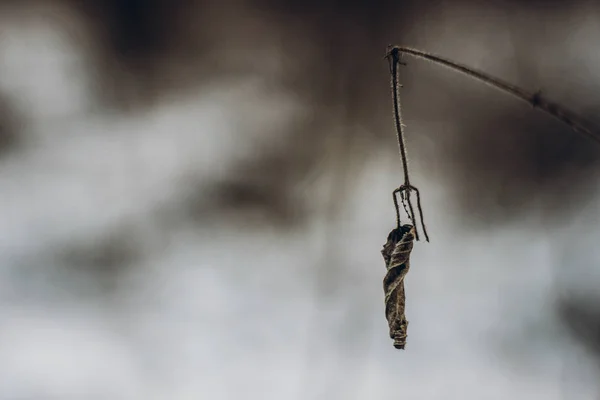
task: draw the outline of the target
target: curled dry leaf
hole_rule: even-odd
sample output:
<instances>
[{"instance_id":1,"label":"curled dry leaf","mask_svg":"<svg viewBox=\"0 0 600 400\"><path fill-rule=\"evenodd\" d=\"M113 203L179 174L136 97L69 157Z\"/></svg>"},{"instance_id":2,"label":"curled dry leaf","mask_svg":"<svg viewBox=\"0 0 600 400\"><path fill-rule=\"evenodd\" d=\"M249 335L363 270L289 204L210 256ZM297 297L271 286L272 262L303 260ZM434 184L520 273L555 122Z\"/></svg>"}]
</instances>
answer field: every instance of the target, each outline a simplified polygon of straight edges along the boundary
<instances>
[{"instance_id":1,"label":"curled dry leaf","mask_svg":"<svg viewBox=\"0 0 600 400\"><path fill-rule=\"evenodd\" d=\"M382 253L386 265L387 273L383 281L383 285L385 296L385 311L389 326L390 338L394 339L394 347L398 349L404 349L406 343L408 322L405 315L405 297L404 280L410 266L410 256L415 238L415 230L414 226L406 224L391 231L383 248Z\"/></svg>"}]
</instances>

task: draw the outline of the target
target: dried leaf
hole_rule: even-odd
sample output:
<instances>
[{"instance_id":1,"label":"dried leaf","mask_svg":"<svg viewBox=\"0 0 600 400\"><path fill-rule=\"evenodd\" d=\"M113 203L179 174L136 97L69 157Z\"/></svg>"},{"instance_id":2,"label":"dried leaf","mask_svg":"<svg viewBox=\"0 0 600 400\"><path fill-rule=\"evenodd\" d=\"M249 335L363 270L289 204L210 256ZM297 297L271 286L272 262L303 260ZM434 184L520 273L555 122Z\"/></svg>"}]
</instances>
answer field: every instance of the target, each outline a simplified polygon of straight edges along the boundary
<instances>
[{"instance_id":1,"label":"dried leaf","mask_svg":"<svg viewBox=\"0 0 600 400\"><path fill-rule=\"evenodd\" d=\"M415 238L415 227L407 224L395 229L390 232L386 243L383 248L382 253L386 264L387 272L383 282L384 294L385 292L386 317L388 321L390 337L394 340L394 347L398 349L404 349L406 343L408 322L405 316L405 298L404 279L410 267L410 256Z\"/></svg>"}]
</instances>

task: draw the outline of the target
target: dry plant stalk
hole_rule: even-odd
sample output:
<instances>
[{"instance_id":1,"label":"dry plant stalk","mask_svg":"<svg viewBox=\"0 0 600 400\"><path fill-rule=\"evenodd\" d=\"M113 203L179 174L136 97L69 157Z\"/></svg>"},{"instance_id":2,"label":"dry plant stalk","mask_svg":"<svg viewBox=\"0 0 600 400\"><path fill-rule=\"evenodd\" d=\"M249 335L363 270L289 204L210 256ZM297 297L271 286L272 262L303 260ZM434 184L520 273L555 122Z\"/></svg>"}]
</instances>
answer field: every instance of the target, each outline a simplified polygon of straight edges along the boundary
<instances>
[{"instance_id":1,"label":"dry plant stalk","mask_svg":"<svg viewBox=\"0 0 600 400\"><path fill-rule=\"evenodd\" d=\"M541 95L541 91L534 92L529 92L486 73L482 72L431 53L407 47L393 46L389 46L387 58L392 53L408 54L454 70L476 79L497 89L505 92L519 99L528 103L533 107L541 110L567 125L574 131L600 144L600 134L588 128L581 117L564 107L546 100Z\"/></svg>"},{"instance_id":2,"label":"dry plant stalk","mask_svg":"<svg viewBox=\"0 0 600 400\"><path fill-rule=\"evenodd\" d=\"M400 157L402 162L404 177L404 183L394 191L393 196L396 209L397 219L397 228L401 227L400 212L395 194L400 194L401 201L412 223L416 228L416 219L413 205L411 199L411 192L416 194L418 210L425 239L429 242L429 238L424 221L422 209L420 202L420 194L418 189L410 183L410 178L408 168L408 161L405 138L403 128L399 91L400 85L398 81L398 65L406 65L400 62L400 54L397 48L392 48L388 53L386 57L389 63L391 78L392 95L394 111L394 118ZM419 241L419 234L415 227L415 238Z\"/></svg>"},{"instance_id":3,"label":"dry plant stalk","mask_svg":"<svg viewBox=\"0 0 600 400\"><path fill-rule=\"evenodd\" d=\"M419 192L417 188L411 185L408 167L408 161L401 114L398 77L398 65L402 64L397 50L392 49L388 54L387 58L389 62L394 110L394 117L400 156L402 162L404 175L404 184L393 191L393 199L396 212L397 227L391 231L382 251L387 271L383 284L386 309L386 317L389 327L389 335L394 341L394 347L398 349L404 349L406 344L408 323L405 314L405 294L404 281L410 265L410 254L413 247L414 239L419 240L419 234L415 227L416 219L410 196L413 191L416 195L418 210L420 215L421 225L427 242L429 239L424 221ZM401 225L400 210L397 195L399 195L402 204L412 224Z\"/></svg>"},{"instance_id":4,"label":"dry plant stalk","mask_svg":"<svg viewBox=\"0 0 600 400\"><path fill-rule=\"evenodd\" d=\"M565 108L542 99L541 92L531 93L484 73L433 54L411 48L395 46L389 46L386 58L389 62L392 85L395 124L399 149L404 171L404 183L393 192L394 205L396 209L397 227L390 232L382 251L387 271L383 284L385 296L385 312L389 327L389 333L394 342L394 347L398 349L404 349L406 344L408 322L405 315L405 294L404 281L410 267L410 255L413 248L414 240L419 240L419 236L415 226L415 215L410 197L411 191L416 193L418 209L425 238L429 241L423 218L418 189L410 184L406 146L400 109L399 88L403 86L398 83L398 65L407 65L400 61L400 55L405 53L453 69L492 86L528 103L552 116L567 125L576 132L588 138L600 143L600 134L587 128L580 117ZM413 225L408 224L402 225L400 218L400 209L396 195L400 195L401 201L407 214Z\"/></svg>"}]
</instances>

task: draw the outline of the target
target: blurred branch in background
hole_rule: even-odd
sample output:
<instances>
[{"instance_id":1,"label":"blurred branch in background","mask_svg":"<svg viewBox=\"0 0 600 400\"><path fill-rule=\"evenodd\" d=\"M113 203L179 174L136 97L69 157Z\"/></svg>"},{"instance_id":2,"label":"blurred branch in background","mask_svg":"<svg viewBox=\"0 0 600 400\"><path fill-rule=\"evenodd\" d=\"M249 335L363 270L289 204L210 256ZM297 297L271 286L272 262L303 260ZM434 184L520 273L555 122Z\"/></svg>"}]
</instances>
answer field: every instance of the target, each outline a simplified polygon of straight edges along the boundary
<instances>
[{"instance_id":1,"label":"blurred branch in background","mask_svg":"<svg viewBox=\"0 0 600 400\"><path fill-rule=\"evenodd\" d=\"M578 339L587 349L590 354L594 355L600 366L600 306L599 308L600 300L594 297L585 298L572 296L571 298L561 300L557 308L560 318L564 320L565 324L570 330L574 337Z\"/></svg>"},{"instance_id":2,"label":"blurred branch in background","mask_svg":"<svg viewBox=\"0 0 600 400\"><path fill-rule=\"evenodd\" d=\"M17 149L19 145L19 130L21 129L20 124L22 121L21 117L15 108L10 104L8 100L4 98L0 94L0 157L6 154L9 154Z\"/></svg>"}]
</instances>

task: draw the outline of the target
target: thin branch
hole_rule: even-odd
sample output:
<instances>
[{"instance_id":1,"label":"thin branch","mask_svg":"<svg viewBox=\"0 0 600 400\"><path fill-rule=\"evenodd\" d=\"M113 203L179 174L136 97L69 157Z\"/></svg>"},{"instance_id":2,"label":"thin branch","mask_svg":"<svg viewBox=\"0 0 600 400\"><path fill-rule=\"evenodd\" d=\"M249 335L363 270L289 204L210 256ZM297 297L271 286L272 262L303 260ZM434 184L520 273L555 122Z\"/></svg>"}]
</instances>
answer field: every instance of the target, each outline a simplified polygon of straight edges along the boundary
<instances>
[{"instance_id":1,"label":"thin branch","mask_svg":"<svg viewBox=\"0 0 600 400\"><path fill-rule=\"evenodd\" d=\"M406 53L418 58L424 59L462 73L516 97L530 104L535 108L538 108L567 125L576 132L600 143L600 134L587 128L580 117L576 114L557 104L549 102L543 99L539 91L535 93L528 92L518 87L491 76L485 73L433 54L412 48L395 46L391 48L390 53L394 50L401 53Z\"/></svg>"}]
</instances>

